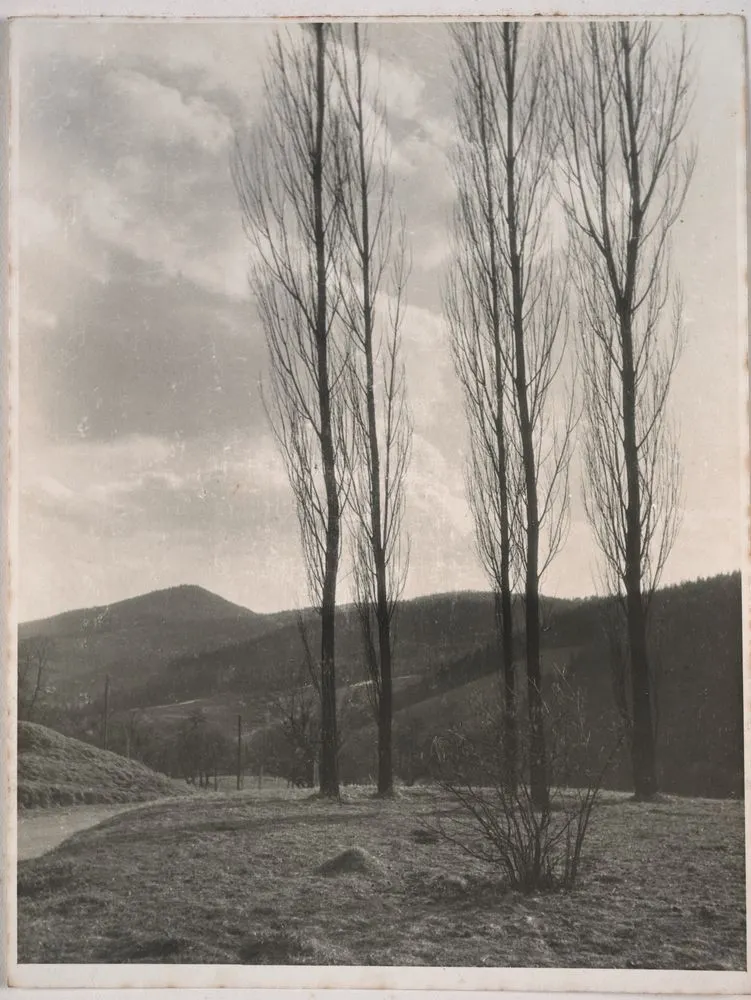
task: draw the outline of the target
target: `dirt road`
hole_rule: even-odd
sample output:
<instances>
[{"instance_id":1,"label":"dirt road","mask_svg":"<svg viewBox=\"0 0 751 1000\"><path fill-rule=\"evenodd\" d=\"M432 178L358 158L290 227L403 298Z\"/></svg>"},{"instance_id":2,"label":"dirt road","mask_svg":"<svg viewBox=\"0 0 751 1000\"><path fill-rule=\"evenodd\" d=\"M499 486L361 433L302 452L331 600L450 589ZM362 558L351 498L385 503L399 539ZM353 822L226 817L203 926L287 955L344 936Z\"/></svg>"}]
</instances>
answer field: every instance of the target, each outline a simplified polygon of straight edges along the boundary
<instances>
[{"instance_id":1,"label":"dirt road","mask_svg":"<svg viewBox=\"0 0 751 1000\"><path fill-rule=\"evenodd\" d=\"M151 802L122 803L113 805L84 805L31 811L19 814L18 823L18 861L38 857L57 846L75 833L93 826L117 814L155 804Z\"/></svg>"},{"instance_id":2,"label":"dirt road","mask_svg":"<svg viewBox=\"0 0 751 1000\"><path fill-rule=\"evenodd\" d=\"M17 860L21 861L41 856L52 849L77 832L90 828L111 817L131 810L167 803L173 803L194 798L194 793L187 795L166 796L146 801L114 804L81 805L43 809L33 809L19 813L17 843L18 849ZM215 801L221 802L223 798L240 796L253 798L259 795L273 793L284 784L276 779L267 779L262 792L250 784L240 792L234 792L234 787L229 791L230 783L226 779ZM214 794L205 790L203 794L208 797Z\"/></svg>"}]
</instances>

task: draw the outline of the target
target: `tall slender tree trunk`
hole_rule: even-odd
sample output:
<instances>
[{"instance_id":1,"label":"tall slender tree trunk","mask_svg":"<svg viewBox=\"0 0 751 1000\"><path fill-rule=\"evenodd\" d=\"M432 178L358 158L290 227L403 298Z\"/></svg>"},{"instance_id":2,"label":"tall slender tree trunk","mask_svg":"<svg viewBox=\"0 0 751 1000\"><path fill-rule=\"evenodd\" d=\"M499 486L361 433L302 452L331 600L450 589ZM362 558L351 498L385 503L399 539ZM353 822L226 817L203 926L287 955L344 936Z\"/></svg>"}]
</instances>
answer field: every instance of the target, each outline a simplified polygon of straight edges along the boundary
<instances>
[{"instance_id":1,"label":"tall slender tree trunk","mask_svg":"<svg viewBox=\"0 0 751 1000\"><path fill-rule=\"evenodd\" d=\"M530 731L530 789L533 802L540 809L548 806L547 766L544 729L540 645L539 556L539 521L536 462L532 421L529 408L526 361L522 264L518 243L518 207L516 197L515 129L514 124L516 77L516 40L511 37L517 28L507 23L503 26L504 60L507 99L506 140L506 210L508 230L508 244L511 279L512 317L515 361L514 382L516 393L525 487L526 535L525 600L525 639L528 707Z\"/></svg>"},{"instance_id":2,"label":"tall slender tree trunk","mask_svg":"<svg viewBox=\"0 0 751 1000\"><path fill-rule=\"evenodd\" d=\"M393 788L392 743L392 641L387 576L387 557L382 525L381 466L375 396L373 329L374 324L371 277L372 273L372 255L369 204L369 188L365 146L365 124L363 114L363 71L359 27L356 23L353 30L356 59L356 96L358 179L360 196L361 247L360 270L362 281L363 321L363 341L366 375L366 393L368 472L370 483L370 543L376 580L376 597L375 615L377 624L379 667L379 689L377 706L378 760L377 786L379 794L389 794Z\"/></svg>"},{"instance_id":3,"label":"tall slender tree trunk","mask_svg":"<svg viewBox=\"0 0 751 1000\"><path fill-rule=\"evenodd\" d=\"M392 716L393 712L392 675L391 655L389 629L387 627L379 641L382 649L387 650L385 656L381 653L381 689L379 701L378 728L378 793L383 794L390 794L393 788ZM379 633L384 631L379 626Z\"/></svg>"},{"instance_id":4,"label":"tall slender tree trunk","mask_svg":"<svg viewBox=\"0 0 751 1000\"><path fill-rule=\"evenodd\" d=\"M487 214L486 221L489 245L490 267L491 318L493 341L496 414L495 425L498 488L500 503L501 551L500 556L500 593L497 597L496 627L500 642L502 684L503 688L503 756L506 781L512 786L516 784L518 763L518 744L516 722L515 666L513 656L512 599L510 577L510 527L508 493L507 456L504 422L504 361L502 357L498 252L496 230L496 204L490 157L489 138L487 133L485 79L479 43L479 25L473 25L473 31L478 72L478 88L480 137L483 153L483 168Z\"/></svg>"},{"instance_id":5,"label":"tall slender tree trunk","mask_svg":"<svg viewBox=\"0 0 751 1000\"><path fill-rule=\"evenodd\" d=\"M516 686L515 667L513 659L513 643L512 606L510 586L500 592L495 592L496 622L496 631L499 638L501 661L502 699L502 716L503 778L509 788L515 788L518 780L518 744L516 710Z\"/></svg>"},{"instance_id":6,"label":"tall slender tree trunk","mask_svg":"<svg viewBox=\"0 0 751 1000\"><path fill-rule=\"evenodd\" d=\"M317 289L316 336L319 409L321 422L320 443L326 502L325 562L321 609L321 757L320 790L323 795L337 796L339 792L337 750L335 654L336 591L340 548L340 508L337 486L332 426L331 397L329 378L325 223L323 215L323 154L326 94L324 25L320 23L314 26L316 41L316 100L315 151L313 161L314 230Z\"/></svg>"},{"instance_id":7,"label":"tall slender tree trunk","mask_svg":"<svg viewBox=\"0 0 751 1000\"><path fill-rule=\"evenodd\" d=\"M627 481L627 499L625 545L625 576L628 652L631 670L632 720L631 749L634 790L637 798L651 798L657 790L656 753L652 713L651 686L647 640L647 620L642 589L642 558L641 503L639 472L639 460L636 435L633 341L629 316L622 316L621 328L623 375L624 452Z\"/></svg>"},{"instance_id":8,"label":"tall slender tree trunk","mask_svg":"<svg viewBox=\"0 0 751 1000\"><path fill-rule=\"evenodd\" d=\"M636 379L632 322L639 248L643 221L640 160L635 121L635 97L631 72L631 49L629 32L623 24L620 31L624 57L624 92L629 152L628 161L630 196L629 238L626 254L626 276L623 299L619 304L622 364L623 447L627 481L627 498L625 544L625 579L627 624L632 690L632 722L631 745L634 788L637 798L650 798L657 791L656 753L652 713L650 673L647 640L647 619L643 593L643 568L642 507L639 454L636 425Z\"/></svg>"}]
</instances>

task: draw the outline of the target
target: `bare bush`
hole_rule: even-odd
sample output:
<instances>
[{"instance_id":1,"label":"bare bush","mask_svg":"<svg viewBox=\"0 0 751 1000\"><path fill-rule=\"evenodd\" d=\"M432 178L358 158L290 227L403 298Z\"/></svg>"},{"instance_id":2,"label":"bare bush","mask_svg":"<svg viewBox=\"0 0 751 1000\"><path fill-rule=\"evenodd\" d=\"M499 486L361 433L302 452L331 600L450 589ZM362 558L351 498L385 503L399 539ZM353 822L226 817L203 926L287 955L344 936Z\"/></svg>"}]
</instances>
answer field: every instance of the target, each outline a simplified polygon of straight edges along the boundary
<instances>
[{"instance_id":1,"label":"bare bush","mask_svg":"<svg viewBox=\"0 0 751 1000\"><path fill-rule=\"evenodd\" d=\"M544 704L548 757L546 797L540 806L527 781L507 782L508 764L497 709L480 711L480 724L473 733L453 730L433 741L432 762L434 779L459 807L447 814L437 814L430 823L433 831L471 857L500 869L510 887L525 892L571 889L580 871L583 851L591 816L602 786L602 781L618 744L608 754L599 756L605 762L596 770L587 765L586 758L591 755L590 736L585 726L580 694L571 687L563 674L557 675L550 698ZM517 749L523 775L530 744L529 731L520 732Z\"/></svg>"}]
</instances>

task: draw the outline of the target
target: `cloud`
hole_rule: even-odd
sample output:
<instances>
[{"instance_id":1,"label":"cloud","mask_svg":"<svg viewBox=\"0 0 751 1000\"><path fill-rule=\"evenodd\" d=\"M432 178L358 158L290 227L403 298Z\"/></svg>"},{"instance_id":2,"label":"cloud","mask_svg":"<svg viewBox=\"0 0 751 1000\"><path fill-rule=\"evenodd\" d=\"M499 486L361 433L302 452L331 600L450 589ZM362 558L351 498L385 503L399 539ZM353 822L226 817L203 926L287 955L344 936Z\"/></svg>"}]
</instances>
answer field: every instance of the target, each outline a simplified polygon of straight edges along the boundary
<instances>
[{"instance_id":1,"label":"cloud","mask_svg":"<svg viewBox=\"0 0 751 1000\"><path fill-rule=\"evenodd\" d=\"M402 331L402 349L406 371L409 400L417 432L437 443L442 441L454 452L461 436L457 437L457 418L461 413L461 395L458 381L455 375L450 351L448 327L443 317L433 310L410 304L405 310Z\"/></svg>"},{"instance_id":2,"label":"cloud","mask_svg":"<svg viewBox=\"0 0 751 1000\"><path fill-rule=\"evenodd\" d=\"M149 589L149 580L179 582L214 578L220 591L246 603L257 604L256 580L265 581L271 610L282 597L286 569L302 581L295 514L282 465L270 435L261 438L213 436L182 442L134 434L113 444L87 441L43 449L24 457L21 480L22 590L26 601L42 611L102 602L103 568L107 568L107 601ZM52 563L56 568L43 585L38 574ZM282 562L282 569L273 563L274 552Z\"/></svg>"},{"instance_id":3,"label":"cloud","mask_svg":"<svg viewBox=\"0 0 751 1000\"><path fill-rule=\"evenodd\" d=\"M266 424L257 387L267 363L263 334L246 282L248 251L228 165L234 129L254 126L262 108L265 52L275 27L257 24L46 20L14 23L20 65L20 342L22 501L22 602L28 614L109 600L177 582L196 581L264 611L305 599L294 506ZM446 155L454 137L450 36L445 25L386 23L369 28L372 53L381 58L380 85L389 110L396 206L405 211L413 261L403 335L409 399L415 422L415 450L409 483L408 519L413 538L409 593L484 584L474 552L462 470L466 431L439 299L454 192ZM734 560L735 474L739 465L737 367L735 284L735 166L731 152L737 134L739 69L727 56L731 28L711 23L701 33L705 77L694 118L704 146L729 155L701 156L676 239L675 267L684 277L692 337L676 377L675 411L687 414L683 437L689 508L673 566L690 575L694 566ZM579 518L565 552L550 571L545 587L569 594L590 590L591 536Z\"/></svg>"},{"instance_id":4,"label":"cloud","mask_svg":"<svg viewBox=\"0 0 751 1000\"><path fill-rule=\"evenodd\" d=\"M230 178L229 157L233 127L227 112L208 96L195 92L195 74L168 83L155 74L156 56L136 58L135 49L113 45L116 36L133 43L133 34L92 33L82 28L90 43L93 37L100 45L80 46L88 55L86 59L73 45L43 62L23 31L21 50L21 146L22 154L20 231L31 252L24 264L25 279L46 286L64 257L66 270L96 272L100 281L109 278L110 248L131 253L158 272L192 282L214 293L238 300L248 299L246 248L237 201ZM59 42L78 33L52 32Z\"/></svg>"},{"instance_id":5,"label":"cloud","mask_svg":"<svg viewBox=\"0 0 751 1000\"><path fill-rule=\"evenodd\" d=\"M193 239L184 218L170 226L159 212L148 214L143 208L149 197L142 197L139 205L137 196L128 194L129 181L119 181L118 174L123 174L122 163L117 161L114 183L97 178L82 178L80 185L83 194L80 201L81 214L90 235L113 247L132 254L144 263L154 265L156 275L190 281L212 293L240 301L249 299L245 244L238 219L228 240L229 245L206 256L200 243ZM126 170L132 177L147 173L146 165L130 157ZM210 215L208 229L218 220Z\"/></svg>"},{"instance_id":6,"label":"cloud","mask_svg":"<svg viewBox=\"0 0 751 1000\"><path fill-rule=\"evenodd\" d=\"M156 274L132 256L111 250L111 280L102 283L85 275L77 277L74 296L62 294L31 302L57 316L56 328L40 330L21 321L27 334L21 343L21 392L33 398L41 420L55 439L65 440L83 435L102 441L138 433L187 437L263 425L264 419L258 385L266 366L266 349L254 312L248 304L235 302L160 271Z\"/></svg>"},{"instance_id":7,"label":"cloud","mask_svg":"<svg viewBox=\"0 0 751 1000\"><path fill-rule=\"evenodd\" d=\"M273 438L268 432L260 435L207 435L187 441L141 435L123 437L112 443L84 440L51 447L24 456L21 473L22 488L49 505L55 505L60 516L85 510L94 515L114 505L138 513L147 512L152 500L182 503L193 498L216 502L269 494L275 503L288 488L287 477Z\"/></svg>"},{"instance_id":8,"label":"cloud","mask_svg":"<svg viewBox=\"0 0 751 1000\"><path fill-rule=\"evenodd\" d=\"M225 150L232 135L231 125L226 116L213 104L201 96L186 96L177 88L168 86L141 71L124 68L106 74L105 83L122 100L124 107L122 118L134 136L140 131L153 142L159 142L169 146L187 140L214 155Z\"/></svg>"},{"instance_id":9,"label":"cloud","mask_svg":"<svg viewBox=\"0 0 751 1000\"><path fill-rule=\"evenodd\" d=\"M408 473L406 487L407 500L404 527L410 539L410 578L407 584L407 596L434 591L483 588L485 582L475 551L473 523L466 496L461 455L452 454L447 457L441 449L416 432L413 439L412 461Z\"/></svg>"},{"instance_id":10,"label":"cloud","mask_svg":"<svg viewBox=\"0 0 751 1000\"><path fill-rule=\"evenodd\" d=\"M62 230L61 221L49 205L35 199L28 195L21 195L16 204L16 211L21 222L19 227L20 233L20 246L22 250L30 247L47 245L50 241L60 237Z\"/></svg>"}]
</instances>

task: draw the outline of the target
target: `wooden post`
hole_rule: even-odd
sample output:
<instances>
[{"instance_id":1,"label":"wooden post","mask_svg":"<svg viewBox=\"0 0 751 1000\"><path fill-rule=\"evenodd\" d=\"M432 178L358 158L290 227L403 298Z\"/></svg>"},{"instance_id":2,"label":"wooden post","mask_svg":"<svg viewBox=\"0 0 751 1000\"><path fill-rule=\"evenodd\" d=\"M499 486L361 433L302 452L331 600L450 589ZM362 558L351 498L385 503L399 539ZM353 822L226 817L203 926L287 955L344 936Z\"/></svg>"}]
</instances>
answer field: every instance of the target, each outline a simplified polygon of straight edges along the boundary
<instances>
[{"instance_id":1,"label":"wooden post","mask_svg":"<svg viewBox=\"0 0 751 1000\"><path fill-rule=\"evenodd\" d=\"M241 790L242 768L242 716L238 714L237 729L237 790Z\"/></svg>"},{"instance_id":2,"label":"wooden post","mask_svg":"<svg viewBox=\"0 0 751 1000\"><path fill-rule=\"evenodd\" d=\"M268 710L266 710L265 717L265 725L263 731L261 743L261 759L259 768L258 785L259 790L262 790L263 777L267 753L268 730L270 718L270 714Z\"/></svg>"},{"instance_id":3,"label":"wooden post","mask_svg":"<svg viewBox=\"0 0 751 1000\"><path fill-rule=\"evenodd\" d=\"M110 679L108 674L105 679L104 698L103 723L103 747L106 751L108 748L108 729L109 707L109 689Z\"/></svg>"}]
</instances>

